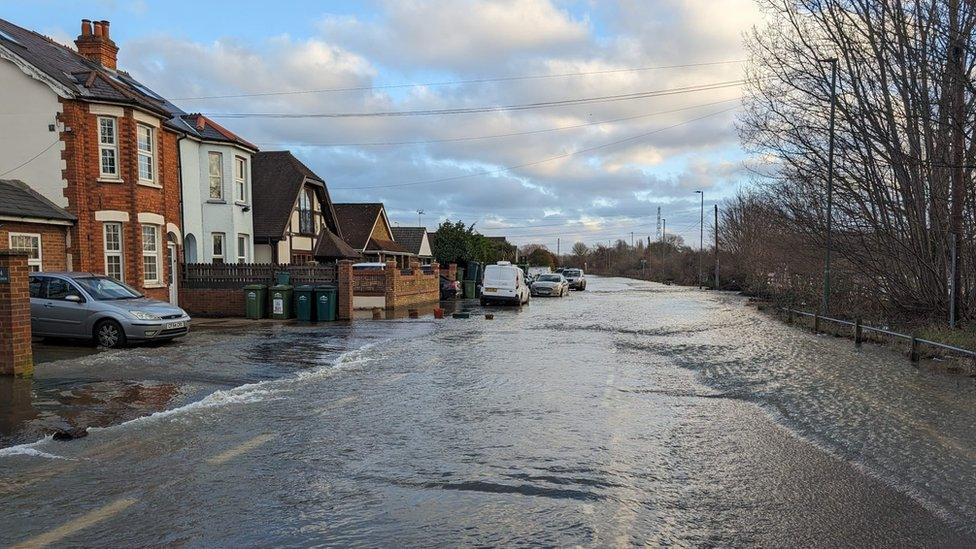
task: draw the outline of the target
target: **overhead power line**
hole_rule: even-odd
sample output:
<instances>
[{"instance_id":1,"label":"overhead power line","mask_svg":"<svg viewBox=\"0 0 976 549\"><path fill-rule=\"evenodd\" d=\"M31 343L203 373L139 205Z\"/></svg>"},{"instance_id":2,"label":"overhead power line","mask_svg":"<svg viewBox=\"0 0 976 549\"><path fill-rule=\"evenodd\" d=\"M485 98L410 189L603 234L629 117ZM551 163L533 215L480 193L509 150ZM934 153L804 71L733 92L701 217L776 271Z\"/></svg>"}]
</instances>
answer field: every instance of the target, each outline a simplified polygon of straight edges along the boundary
<instances>
[{"instance_id":1,"label":"overhead power line","mask_svg":"<svg viewBox=\"0 0 976 549\"><path fill-rule=\"evenodd\" d=\"M423 140L375 142L323 143L279 142L257 142L257 145L281 147L354 147L377 146L390 146L443 143L448 142L468 141L538 134L620 122L685 111L740 100L742 96L737 96L733 98L662 111L618 118L557 127L499 134Z\"/></svg>"},{"instance_id":2,"label":"overhead power line","mask_svg":"<svg viewBox=\"0 0 976 549\"><path fill-rule=\"evenodd\" d=\"M631 100L721 89L739 86L745 83L745 80L734 80L675 88L631 93L520 104L438 109L395 111L327 113L203 113L208 117L229 119L244 118L306 119L337 118L393 117L472 114L511 111L518 111L619 101Z\"/></svg>"},{"instance_id":3,"label":"overhead power line","mask_svg":"<svg viewBox=\"0 0 976 549\"><path fill-rule=\"evenodd\" d=\"M234 94L173 98L172 101L185 101L276 96L306 94L380 90L385 89L395 89L415 87L431 87L515 81L597 75L620 73L720 65L724 64L745 63L745 59L734 60L641 67L626 68L537 75L520 75L501 77L460 80L397 84L315 89L274 91Z\"/></svg>"},{"instance_id":4,"label":"overhead power line","mask_svg":"<svg viewBox=\"0 0 976 549\"><path fill-rule=\"evenodd\" d=\"M553 156L540 160L523 163L492 170L434 179L417 181L406 183L352 187L332 187L337 190L358 190L384 188L396 188L454 181L468 178L494 175L517 169L544 163L602 149L643 138L661 132L734 110L738 107L731 107L668 126L622 139Z\"/></svg>"},{"instance_id":5,"label":"overhead power line","mask_svg":"<svg viewBox=\"0 0 976 549\"><path fill-rule=\"evenodd\" d=\"M57 139L50 144L30 158L20 164L1 173L0 174L0 178L19 169L34 161L60 142L60 139Z\"/></svg>"}]
</instances>

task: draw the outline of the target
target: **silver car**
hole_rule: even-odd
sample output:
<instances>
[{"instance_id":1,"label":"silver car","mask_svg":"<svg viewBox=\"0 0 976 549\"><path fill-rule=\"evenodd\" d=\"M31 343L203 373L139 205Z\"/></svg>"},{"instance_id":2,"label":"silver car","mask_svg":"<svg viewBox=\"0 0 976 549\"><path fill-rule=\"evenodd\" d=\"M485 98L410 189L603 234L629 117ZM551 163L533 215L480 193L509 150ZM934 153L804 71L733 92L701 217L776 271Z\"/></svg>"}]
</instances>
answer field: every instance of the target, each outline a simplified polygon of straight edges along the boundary
<instances>
[{"instance_id":1,"label":"silver car","mask_svg":"<svg viewBox=\"0 0 976 549\"><path fill-rule=\"evenodd\" d=\"M119 347L130 341L167 340L187 335L191 318L180 308L165 302L147 298L130 286L103 275L79 272L43 272L31 274L29 280L32 334L36 336L91 340L104 347Z\"/></svg>"},{"instance_id":2,"label":"silver car","mask_svg":"<svg viewBox=\"0 0 976 549\"><path fill-rule=\"evenodd\" d=\"M540 274L530 286L532 296L555 296L562 297L568 294L569 290L569 284L566 278L561 274L556 273L552 274Z\"/></svg>"}]
</instances>

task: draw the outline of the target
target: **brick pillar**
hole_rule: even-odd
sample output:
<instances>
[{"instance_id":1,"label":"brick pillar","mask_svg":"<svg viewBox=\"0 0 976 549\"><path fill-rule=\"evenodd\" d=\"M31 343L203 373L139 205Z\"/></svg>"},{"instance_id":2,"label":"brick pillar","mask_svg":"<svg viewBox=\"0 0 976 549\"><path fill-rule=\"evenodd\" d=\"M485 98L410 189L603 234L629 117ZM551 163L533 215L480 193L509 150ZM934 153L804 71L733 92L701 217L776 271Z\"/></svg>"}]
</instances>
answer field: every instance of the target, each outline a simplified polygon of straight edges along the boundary
<instances>
[{"instance_id":1,"label":"brick pillar","mask_svg":"<svg viewBox=\"0 0 976 549\"><path fill-rule=\"evenodd\" d=\"M30 376L33 372L33 362L31 340L31 329L27 258L26 253L0 250L0 375Z\"/></svg>"},{"instance_id":2,"label":"brick pillar","mask_svg":"<svg viewBox=\"0 0 976 549\"><path fill-rule=\"evenodd\" d=\"M396 305L396 281L400 274L395 261L387 261L385 272L386 277L385 298L385 309L394 309Z\"/></svg>"},{"instance_id":3,"label":"brick pillar","mask_svg":"<svg viewBox=\"0 0 976 549\"><path fill-rule=\"evenodd\" d=\"M450 263L448 267L448 279L451 280L457 280L457 264L455 263Z\"/></svg>"},{"instance_id":4,"label":"brick pillar","mask_svg":"<svg viewBox=\"0 0 976 549\"><path fill-rule=\"evenodd\" d=\"M352 266L354 261L348 260L340 260L338 264L337 277L338 275L338 293L337 316L339 320L348 320L352 319L353 307L353 295L354 291Z\"/></svg>"},{"instance_id":5,"label":"brick pillar","mask_svg":"<svg viewBox=\"0 0 976 549\"><path fill-rule=\"evenodd\" d=\"M434 274L437 278L440 274L440 266L438 262L433 262L431 265L433 275Z\"/></svg>"},{"instance_id":6,"label":"brick pillar","mask_svg":"<svg viewBox=\"0 0 976 549\"><path fill-rule=\"evenodd\" d=\"M413 274L416 274L420 271L421 267L419 260L418 260L411 258L409 261L409 267L411 270Z\"/></svg>"}]
</instances>

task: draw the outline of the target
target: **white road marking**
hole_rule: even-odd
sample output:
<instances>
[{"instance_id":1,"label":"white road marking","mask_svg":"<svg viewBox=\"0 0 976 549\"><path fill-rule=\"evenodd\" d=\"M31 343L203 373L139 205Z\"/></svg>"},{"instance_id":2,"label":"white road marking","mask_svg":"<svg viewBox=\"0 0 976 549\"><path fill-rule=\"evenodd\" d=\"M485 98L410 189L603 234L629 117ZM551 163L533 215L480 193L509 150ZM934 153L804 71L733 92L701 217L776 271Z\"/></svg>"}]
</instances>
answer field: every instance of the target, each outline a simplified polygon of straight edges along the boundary
<instances>
[{"instance_id":1,"label":"white road marking","mask_svg":"<svg viewBox=\"0 0 976 549\"><path fill-rule=\"evenodd\" d=\"M218 465L223 464L233 459L266 443L274 437L270 434L262 434L252 438L237 446L220 454L208 459L207 463L214 465Z\"/></svg>"},{"instance_id":2,"label":"white road marking","mask_svg":"<svg viewBox=\"0 0 976 549\"><path fill-rule=\"evenodd\" d=\"M123 498L87 513L46 533L30 538L12 547L14 549L44 547L60 541L77 532L107 519L123 511L135 503L136 499L128 498Z\"/></svg>"}]
</instances>

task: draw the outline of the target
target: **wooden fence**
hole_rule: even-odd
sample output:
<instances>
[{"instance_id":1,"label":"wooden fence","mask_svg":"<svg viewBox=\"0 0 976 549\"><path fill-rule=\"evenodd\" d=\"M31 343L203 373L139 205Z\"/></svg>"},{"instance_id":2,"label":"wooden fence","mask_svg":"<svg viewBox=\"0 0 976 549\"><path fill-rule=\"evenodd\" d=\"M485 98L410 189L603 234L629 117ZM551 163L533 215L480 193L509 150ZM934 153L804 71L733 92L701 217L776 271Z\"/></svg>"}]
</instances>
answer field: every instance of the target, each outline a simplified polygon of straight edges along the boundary
<instances>
[{"instance_id":1,"label":"wooden fence","mask_svg":"<svg viewBox=\"0 0 976 549\"><path fill-rule=\"evenodd\" d=\"M197 264L184 265L183 287L190 289L240 289L248 285L255 284L274 285L276 272L287 271L290 275L292 285L314 284L337 284L337 267L332 264L310 265L239 264Z\"/></svg>"}]
</instances>

